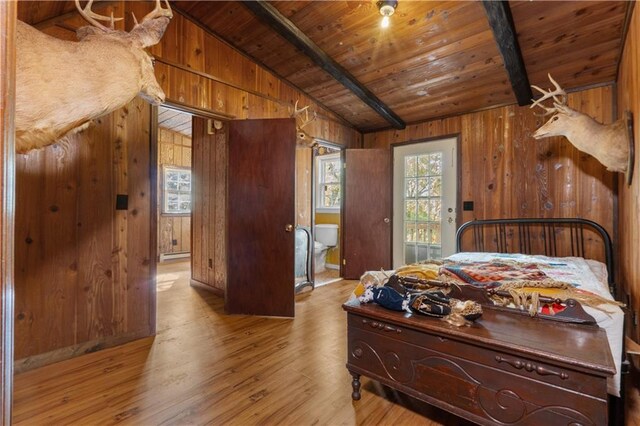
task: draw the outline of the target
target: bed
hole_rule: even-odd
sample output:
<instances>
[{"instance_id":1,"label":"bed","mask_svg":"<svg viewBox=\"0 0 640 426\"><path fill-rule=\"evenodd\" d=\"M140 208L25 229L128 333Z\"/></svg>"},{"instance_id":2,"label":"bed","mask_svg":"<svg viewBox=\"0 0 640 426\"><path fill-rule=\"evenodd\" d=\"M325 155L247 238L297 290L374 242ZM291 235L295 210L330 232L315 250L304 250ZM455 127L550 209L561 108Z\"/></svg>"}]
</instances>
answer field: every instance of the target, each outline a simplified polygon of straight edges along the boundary
<instances>
[{"instance_id":1,"label":"bed","mask_svg":"<svg viewBox=\"0 0 640 426\"><path fill-rule=\"evenodd\" d=\"M582 306L600 327L561 323L519 316L487 309L477 325L460 329L408 314L390 313L376 307L360 306L352 300L344 306L349 314L349 353L347 366L354 377L354 399L359 398L359 375L363 374L438 406L479 423L499 422L521 424L540 422L602 424L608 418L614 424L622 419L621 378L623 355L623 311L612 303L604 309ZM504 219L472 221L461 226L457 235L457 253L449 258L453 265L481 264L491 262L511 262L535 264L549 276L611 300L616 297L612 243L605 229L594 222L582 219ZM446 401L451 395L434 393L415 380L427 371L445 381L448 376L459 384L452 392L468 396L456 402ZM565 388L553 397L567 401L584 391L583 397L560 407L555 407L553 399L546 401L527 394L526 388L532 389L532 383L541 387L538 393L554 394L555 390ZM403 362L412 364L411 380L398 381L393 369L401 370L403 354L389 349L397 345L414 354ZM563 375L575 377L586 372L589 377L580 379L585 383L596 383L591 391L573 387ZM438 349L444 340L457 343L450 348ZM413 341L398 338L402 331L406 336L415 335ZM514 383L515 378L522 384L509 388L505 383ZM487 409L487 404L495 406L498 414ZM524 374L506 378L501 373ZM558 345L556 339L562 339L568 346ZM526 330L524 341L518 330ZM492 353L481 352L492 348L498 352ZM492 395L493 402L489 404L487 395ZM369 368L367 363L380 365ZM471 355L459 356L463 351ZM442 364L435 367L434 360Z\"/></svg>"}]
</instances>

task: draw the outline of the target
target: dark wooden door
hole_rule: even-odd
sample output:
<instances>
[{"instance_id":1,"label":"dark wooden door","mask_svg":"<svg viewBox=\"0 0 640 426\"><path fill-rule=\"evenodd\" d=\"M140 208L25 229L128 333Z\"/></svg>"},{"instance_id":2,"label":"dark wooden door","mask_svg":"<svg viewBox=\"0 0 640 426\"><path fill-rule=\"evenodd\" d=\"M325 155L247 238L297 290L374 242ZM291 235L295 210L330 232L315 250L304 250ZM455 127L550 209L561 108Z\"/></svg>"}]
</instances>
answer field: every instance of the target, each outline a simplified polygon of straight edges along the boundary
<instances>
[{"instance_id":1,"label":"dark wooden door","mask_svg":"<svg viewBox=\"0 0 640 426\"><path fill-rule=\"evenodd\" d=\"M228 313L294 317L294 240L295 146L296 128L294 119L273 119L265 120L230 121L228 145L227 284L225 295L225 308Z\"/></svg>"},{"instance_id":2,"label":"dark wooden door","mask_svg":"<svg viewBox=\"0 0 640 426\"><path fill-rule=\"evenodd\" d=\"M344 198L343 233L343 276L347 279L357 279L367 270L391 269L391 172L390 151L385 149L350 149L345 151Z\"/></svg>"}]
</instances>

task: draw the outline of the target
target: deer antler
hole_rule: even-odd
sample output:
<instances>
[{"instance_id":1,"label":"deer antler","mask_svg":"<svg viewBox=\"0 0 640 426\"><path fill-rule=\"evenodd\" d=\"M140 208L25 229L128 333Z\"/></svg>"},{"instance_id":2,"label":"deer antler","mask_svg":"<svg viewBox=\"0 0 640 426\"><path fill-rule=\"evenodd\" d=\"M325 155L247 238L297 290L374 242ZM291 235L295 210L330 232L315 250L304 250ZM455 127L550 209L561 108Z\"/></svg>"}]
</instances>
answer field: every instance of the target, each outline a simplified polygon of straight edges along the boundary
<instances>
[{"instance_id":1,"label":"deer antler","mask_svg":"<svg viewBox=\"0 0 640 426\"><path fill-rule=\"evenodd\" d=\"M296 118L300 117L302 122L298 125L298 129L302 129L317 118L317 113L313 111L313 115L311 119L309 117L309 105L299 109L297 106L299 101L295 101L294 110L291 114L291 118ZM300 114L305 113L304 117Z\"/></svg>"},{"instance_id":2,"label":"deer antler","mask_svg":"<svg viewBox=\"0 0 640 426\"><path fill-rule=\"evenodd\" d=\"M170 19L173 17L173 14L168 0L164 0L167 7L163 8L160 0L156 0L156 6L151 12L144 16L142 20L139 25L134 13L132 11L132 16L135 24L134 28L149 20L155 19L159 17L166 17Z\"/></svg>"},{"instance_id":3,"label":"deer antler","mask_svg":"<svg viewBox=\"0 0 640 426\"><path fill-rule=\"evenodd\" d=\"M114 18L113 11L110 17L104 16L97 14L90 9L92 5L94 0L89 0L86 5L84 9L81 6L79 0L75 0L76 6L82 17L94 26L106 32L113 31L115 26L115 21L119 21L124 18ZM105 21L110 21L110 29L98 22L98 20Z\"/></svg>"},{"instance_id":4,"label":"deer antler","mask_svg":"<svg viewBox=\"0 0 640 426\"><path fill-rule=\"evenodd\" d=\"M555 113L558 109L554 106L553 108L547 107L541 104L544 101L550 98L553 98L554 104L566 105L567 99L567 94L553 78L548 73L548 77L552 83L555 86L555 90L550 90L546 91L537 86L533 85L531 87L536 90L543 94L543 96L537 100L534 101L530 108L534 108L536 106L543 108L546 112L541 115L546 116Z\"/></svg>"}]
</instances>

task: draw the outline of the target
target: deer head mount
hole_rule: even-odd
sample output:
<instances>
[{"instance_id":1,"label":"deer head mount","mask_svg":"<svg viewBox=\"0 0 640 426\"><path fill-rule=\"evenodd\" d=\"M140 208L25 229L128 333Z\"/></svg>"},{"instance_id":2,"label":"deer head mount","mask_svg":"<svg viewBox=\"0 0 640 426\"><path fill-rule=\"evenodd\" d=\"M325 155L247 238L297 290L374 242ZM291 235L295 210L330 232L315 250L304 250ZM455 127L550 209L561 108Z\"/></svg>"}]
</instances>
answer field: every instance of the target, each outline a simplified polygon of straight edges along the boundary
<instances>
[{"instance_id":1,"label":"deer head mount","mask_svg":"<svg viewBox=\"0 0 640 426\"><path fill-rule=\"evenodd\" d=\"M16 151L22 153L52 144L67 133L84 127L92 120L120 108L138 96L155 105L164 102L165 95L155 78L152 57L143 49L159 42L172 16L170 4L165 0L166 8L157 0L155 8L138 23L134 16L135 26L128 32L115 30L115 21L123 19L104 16L91 12L92 0L82 9L79 0L75 0L76 6L82 16L92 25L80 28L77 32L78 42L64 41L47 35L18 20L16 43ZM110 22L109 26L102 25L99 21Z\"/></svg>"},{"instance_id":2,"label":"deer head mount","mask_svg":"<svg viewBox=\"0 0 640 426\"><path fill-rule=\"evenodd\" d=\"M554 115L532 135L536 139L554 136L564 136L579 150L591 155L611 171L630 173L633 162L630 154L633 148L633 133L629 131L628 120L624 118L612 124L604 125L590 117L567 106L567 94L549 74L550 80L555 89L545 90L533 85L531 87L541 93L542 97L534 101L530 108L538 106L545 111L541 116ZM553 100L552 107L545 106L541 103L549 99Z\"/></svg>"},{"instance_id":3,"label":"deer head mount","mask_svg":"<svg viewBox=\"0 0 640 426\"><path fill-rule=\"evenodd\" d=\"M303 147L311 147L315 142L315 138L311 136L302 129L306 126L312 122L317 118L317 114L314 112L311 118L309 116L309 107L308 105L299 109L298 108L298 102L297 100L294 106L294 110L289 109L291 117L296 119L296 145Z\"/></svg>"}]
</instances>

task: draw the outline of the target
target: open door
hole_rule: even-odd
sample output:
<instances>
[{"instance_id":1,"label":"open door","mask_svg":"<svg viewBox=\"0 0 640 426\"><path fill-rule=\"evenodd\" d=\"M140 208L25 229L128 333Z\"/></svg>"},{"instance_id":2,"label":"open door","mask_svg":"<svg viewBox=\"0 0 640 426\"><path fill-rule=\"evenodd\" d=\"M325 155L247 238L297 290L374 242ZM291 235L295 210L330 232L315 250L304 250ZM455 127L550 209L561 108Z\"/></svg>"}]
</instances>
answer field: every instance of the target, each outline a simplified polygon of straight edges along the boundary
<instances>
[{"instance_id":1,"label":"open door","mask_svg":"<svg viewBox=\"0 0 640 426\"><path fill-rule=\"evenodd\" d=\"M234 121L229 123L228 155L227 254L227 284L225 294L226 313L294 317L294 249L295 197L295 154L296 128L294 119L271 119Z\"/></svg>"},{"instance_id":2,"label":"open door","mask_svg":"<svg viewBox=\"0 0 640 426\"><path fill-rule=\"evenodd\" d=\"M370 270L391 269L391 170L390 151L385 149L347 149L345 153L343 234L343 278L348 279L358 279L365 271Z\"/></svg>"}]
</instances>

